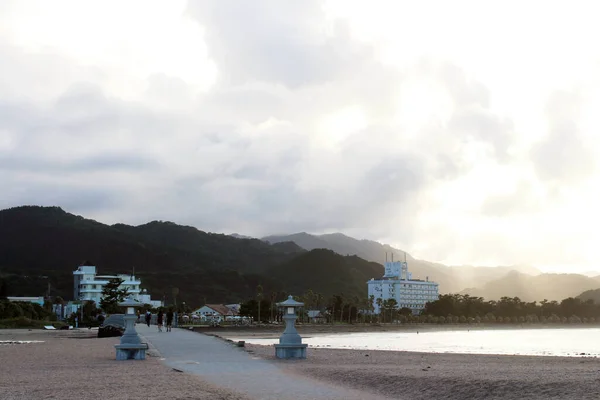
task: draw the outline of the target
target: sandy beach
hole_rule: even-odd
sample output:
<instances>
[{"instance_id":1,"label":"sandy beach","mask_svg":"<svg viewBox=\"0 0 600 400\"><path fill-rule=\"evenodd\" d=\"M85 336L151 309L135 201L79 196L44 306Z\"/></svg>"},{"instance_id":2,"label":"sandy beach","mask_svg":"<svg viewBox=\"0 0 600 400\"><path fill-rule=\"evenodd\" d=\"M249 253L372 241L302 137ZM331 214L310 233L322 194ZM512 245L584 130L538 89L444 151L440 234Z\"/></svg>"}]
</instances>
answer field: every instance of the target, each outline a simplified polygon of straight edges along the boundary
<instances>
[{"instance_id":1,"label":"sandy beach","mask_svg":"<svg viewBox=\"0 0 600 400\"><path fill-rule=\"evenodd\" d=\"M595 358L539 357L416 353L404 352L319 349L309 348L307 360L276 360L272 346L246 345L247 350L262 358L269 359L291 372L296 373L397 399L428 400L439 399L600 399L598 379L600 372L600 360Z\"/></svg>"},{"instance_id":2,"label":"sandy beach","mask_svg":"<svg viewBox=\"0 0 600 400\"><path fill-rule=\"evenodd\" d=\"M598 379L600 372L600 359L588 357L540 357L416 353L406 352L343 350L309 348L307 360L279 360L275 358L273 346L246 345L246 350L256 356L270 361L291 375L303 376L391 399L429 400L444 399L600 399ZM205 399L242 400L250 398L207 383L200 376L175 371L164 364L159 357L149 356L146 361L114 361L114 346L119 338L96 339L94 331L44 331L0 330L0 341L15 340L39 340L43 343L0 345L0 399L126 399Z\"/></svg>"},{"instance_id":3,"label":"sandy beach","mask_svg":"<svg viewBox=\"0 0 600 400\"><path fill-rule=\"evenodd\" d=\"M53 399L94 400L110 399L117 400L173 399L226 400L243 400L247 398L207 383L197 376L177 372L167 367L156 357L149 357L144 361L115 361L114 344L118 343L118 338L97 339L95 331L46 331L0 330L0 341L19 340L38 340L44 343L0 345L0 400L30 400Z\"/></svg>"}]
</instances>

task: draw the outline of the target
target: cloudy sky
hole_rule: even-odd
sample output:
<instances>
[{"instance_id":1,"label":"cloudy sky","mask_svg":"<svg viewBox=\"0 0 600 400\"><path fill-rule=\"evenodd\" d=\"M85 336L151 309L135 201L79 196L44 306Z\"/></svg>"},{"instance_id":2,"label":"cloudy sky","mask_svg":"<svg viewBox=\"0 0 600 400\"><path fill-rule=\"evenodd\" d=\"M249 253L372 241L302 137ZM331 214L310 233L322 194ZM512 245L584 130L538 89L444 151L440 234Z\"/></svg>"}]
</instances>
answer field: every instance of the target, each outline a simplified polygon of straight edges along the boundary
<instances>
[{"instance_id":1,"label":"cloudy sky","mask_svg":"<svg viewBox=\"0 0 600 400\"><path fill-rule=\"evenodd\" d=\"M600 30L593 2L583 1L450 1L228 1L54 1L4 0L0 5L0 208L28 204L51 205L107 223L139 224L152 220L169 220L209 231L259 236L302 231L321 233L338 231L395 245L420 258L453 264L530 264L554 271L562 267L574 272L600 268L595 248L600 238L600 176L596 160L600 152Z\"/></svg>"}]
</instances>

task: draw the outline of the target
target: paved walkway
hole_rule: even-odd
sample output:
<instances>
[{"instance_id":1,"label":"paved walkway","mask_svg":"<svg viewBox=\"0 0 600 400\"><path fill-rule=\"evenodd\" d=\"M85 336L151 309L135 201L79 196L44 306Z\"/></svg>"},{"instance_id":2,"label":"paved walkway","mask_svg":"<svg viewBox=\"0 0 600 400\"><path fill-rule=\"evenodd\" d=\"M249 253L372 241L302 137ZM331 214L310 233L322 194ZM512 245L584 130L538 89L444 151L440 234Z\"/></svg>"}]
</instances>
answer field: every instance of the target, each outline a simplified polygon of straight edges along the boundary
<instances>
[{"instance_id":1,"label":"paved walkway","mask_svg":"<svg viewBox=\"0 0 600 400\"><path fill-rule=\"evenodd\" d=\"M283 371L273 362L255 357L246 351L220 339L182 329L175 329L171 332L158 332L155 325L148 327L144 324L137 324L136 329L160 354L168 366L189 373L200 375L204 379L219 386L242 393L261 400L361 400L365 399L384 400L376 396L362 392L334 386L302 376Z\"/></svg>"}]
</instances>

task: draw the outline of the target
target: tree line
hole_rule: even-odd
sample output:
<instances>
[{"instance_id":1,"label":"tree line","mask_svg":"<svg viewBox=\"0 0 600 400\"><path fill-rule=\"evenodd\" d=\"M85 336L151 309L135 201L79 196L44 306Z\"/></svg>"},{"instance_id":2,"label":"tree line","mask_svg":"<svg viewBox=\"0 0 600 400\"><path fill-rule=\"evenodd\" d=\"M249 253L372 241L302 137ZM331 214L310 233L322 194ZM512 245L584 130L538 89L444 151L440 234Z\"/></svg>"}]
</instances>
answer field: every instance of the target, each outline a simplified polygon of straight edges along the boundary
<instances>
[{"instance_id":1,"label":"tree line","mask_svg":"<svg viewBox=\"0 0 600 400\"><path fill-rule=\"evenodd\" d=\"M425 308L420 315L414 315L409 308L399 308L396 299L376 299L372 296L363 298L341 294L326 297L309 289L304 293L293 298L304 303L304 307L299 310L299 322L312 322L307 310L317 310L321 313L317 320L324 323L357 323L377 322L382 323L396 322L445 323L589 323L600 322L600 305L593 301L570 297L558 302L545 299L541 301L526 302L517 297L503 297L498 300L486 300L482 297L457 294L440 295L438 300L426 303ZM287 299L287 293L281 292L264 293L259 284L256 297L241 304L240 315L252 317L256 321L266 322L280 320L282 315L277 303ZM375 304L381 312L375 315Z\"/></svg>"},{"instance_id":2,"label":"tree line","mask_svg":"<svg viewBox=\"0 0 600 400\"><path fill-rule=\"evenodd\" d=\"M383 300L372 297L364 298L354 295L346 295L342 293L327 296L309 289L300 295L292 296L295 300L303 302L304 306L298 311L299 322L308 322L315 319L322 323L383 322L391 322L395 316L410 313L410 309L398 309L396 299ZM277 304L287 299L288 293L284 291L276 291L264 293L262 286L258 285L256 291L256 297L241 303L239 314L243 316L251 317L257 322L281 321L282 313ZM319 315L312 318L307 314L309 310L319 311ZM374 313L376 303L383 312L378 316Z\"/></svg>"},{"instance_id":3,"label":"tree line","mask_svg":"<svg viewBox=\"0 0 600 400\"><path fill-rule=\"evenodd\" d=\"M482 322L591 322L600 322L600 305L591 300L584 301L578 298L569 297L559 302L545 299L541 301L526 302L517 297L503 297L499 300L485 300L484 298L467 295L453 294L441 295L437 301L427 303L422 314L440 318L463 319L470 319Z\"/></svg>"}]
</instances>

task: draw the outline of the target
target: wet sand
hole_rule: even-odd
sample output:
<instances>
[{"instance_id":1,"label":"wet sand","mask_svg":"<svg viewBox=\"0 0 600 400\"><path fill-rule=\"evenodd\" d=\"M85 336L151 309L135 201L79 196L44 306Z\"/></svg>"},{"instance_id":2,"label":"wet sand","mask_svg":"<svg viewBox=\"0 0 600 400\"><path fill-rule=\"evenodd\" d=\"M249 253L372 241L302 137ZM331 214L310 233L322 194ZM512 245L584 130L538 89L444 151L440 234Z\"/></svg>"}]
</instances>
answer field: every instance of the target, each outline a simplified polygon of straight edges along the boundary
<instances>
[{"instance_id":1,"label":"wet sand","mask_svg":"<svg viewBox=\"0 0 600 400\"><path fill-rule=\"evenodd\" d=\"M247 350L260 357L271 360L290 372L302 374L321 380L375 393L395 399L429 400L442 399L600 399L600 359L592 358L509 356L415 353L407 352L317 349L309 348L307 360L276 360L273 346L246 345Z\"/></svg>"}]
</instances>

